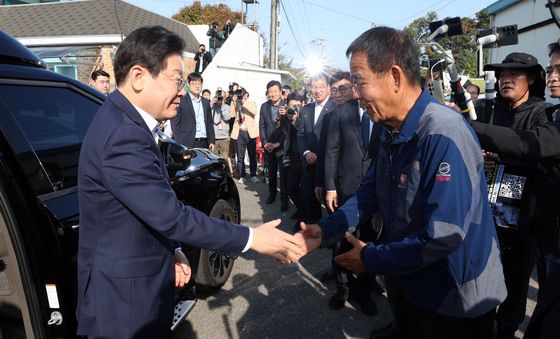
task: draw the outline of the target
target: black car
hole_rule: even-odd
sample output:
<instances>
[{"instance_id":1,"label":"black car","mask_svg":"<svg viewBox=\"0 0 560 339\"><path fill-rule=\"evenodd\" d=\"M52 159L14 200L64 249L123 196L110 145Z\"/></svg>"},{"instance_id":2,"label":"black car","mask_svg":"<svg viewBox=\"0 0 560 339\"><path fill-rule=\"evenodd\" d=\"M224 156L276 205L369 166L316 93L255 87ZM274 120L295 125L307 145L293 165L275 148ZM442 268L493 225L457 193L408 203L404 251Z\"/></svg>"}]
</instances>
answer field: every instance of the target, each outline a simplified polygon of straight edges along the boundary
<instances>
[{"instance_id":1,"label":"black car","mask_svg":"<svg viewBox=\"0 0 560 339\"><path fill-rule=\"evenodd\" d=\"M104 99L104 95L81 83L45 69L41 60L13 38L0 31L0 327L0 338L72 338L76 336L76 260L79 226L77 179L79 154L83 138L93 117ZM240 206L238 192L224 161L206 150L188 150L170 140L161 140L160 148L166 160L172 186L180 200L210 215L238 223L240 219ZM195 305L193 279L199 288L214 290L220 288L228 278L232 269L233 259L212 251L184 247L193 271L193 278L187 286L176 291L177 307L174 328Z\"/></svg>"}]
</instances>

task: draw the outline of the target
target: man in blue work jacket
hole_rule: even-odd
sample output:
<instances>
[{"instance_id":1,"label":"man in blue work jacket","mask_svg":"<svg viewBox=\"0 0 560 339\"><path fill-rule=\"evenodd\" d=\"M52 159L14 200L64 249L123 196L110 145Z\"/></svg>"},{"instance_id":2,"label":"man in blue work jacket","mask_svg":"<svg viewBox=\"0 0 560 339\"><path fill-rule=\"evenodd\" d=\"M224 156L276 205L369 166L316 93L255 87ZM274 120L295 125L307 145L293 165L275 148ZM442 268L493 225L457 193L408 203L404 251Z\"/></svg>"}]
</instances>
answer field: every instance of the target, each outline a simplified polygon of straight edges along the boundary
<instances>
[{"instance_id":1,"label":"man in blue work jacket","mask_svg":"<svg viewBox=\"0 0 560 339\"><path fill-rule=\"evenodd\" d=\"M429 338L491 338L496 308L505 298L506 294L497 238L488 202L481 149L474 133L465 119L454 111L440 104L421 88L416 46L406 33L387 27L376 27L365 32L353 42L347 50L354 84L360 103L374 122L383 124L386 130L381 135L379 151L356 194L333 214L322 219L318 225L302 225L301 237L305 240L309 251L341 238L347 230L370 223L374 214L381 220L383 244L365 243L347 233L346 238L354 245L353 249L335 258L337 262L353 272L367 272L386 275L390 279L389 296L396 290L401 297L390 302L400 337Z\"/></svg>"}]
</instances>

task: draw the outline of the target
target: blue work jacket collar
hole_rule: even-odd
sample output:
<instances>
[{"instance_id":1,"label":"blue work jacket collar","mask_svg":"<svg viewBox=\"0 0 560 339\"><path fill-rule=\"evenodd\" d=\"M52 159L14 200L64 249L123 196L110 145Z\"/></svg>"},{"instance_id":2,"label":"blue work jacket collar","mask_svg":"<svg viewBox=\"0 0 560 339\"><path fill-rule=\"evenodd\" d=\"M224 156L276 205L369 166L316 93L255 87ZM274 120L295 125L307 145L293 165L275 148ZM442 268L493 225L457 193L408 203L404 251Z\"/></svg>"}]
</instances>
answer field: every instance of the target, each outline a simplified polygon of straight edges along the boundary
<instances>
[{"instance_id":1,"label":"blue work jacket collar","mask_svg":"<svg viewBox=\"0 0 560 339\"><path fill-rule=\"evenodd\" d=\"M394 137L391 143L395 144L407 142L413 138L418 127L419 121L421 116L425 110L427 106L433 99L433 98L426 89L424 89L409 112L405 120L401 126L401 128L396 137ZM390 138L391 132L387 130L389 132L382 136L384 141L385 139Z\"/></svg>"}]
</instances>

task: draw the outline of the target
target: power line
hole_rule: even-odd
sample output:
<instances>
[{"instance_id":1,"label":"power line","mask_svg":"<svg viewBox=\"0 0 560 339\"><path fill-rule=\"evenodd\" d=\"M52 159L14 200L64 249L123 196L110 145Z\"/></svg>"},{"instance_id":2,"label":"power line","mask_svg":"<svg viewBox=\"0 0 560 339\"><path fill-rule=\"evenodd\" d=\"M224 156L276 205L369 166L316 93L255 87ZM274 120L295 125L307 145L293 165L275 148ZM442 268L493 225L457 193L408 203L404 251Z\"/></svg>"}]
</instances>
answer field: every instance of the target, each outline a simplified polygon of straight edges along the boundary
<instances>
[{"instance_id":1,"label":"power line","mask_svg":"<svg viewBox=\"0 0 560 339\"><path fill-rule=\"evenodd\" d=\"M313 6L315 6L322 9L336 13L362 21L366 22L370 24L374 24L372 20L359 17L337 10L320 5L304 0L301 0L305 3L307 3Z\"/></svg>"},{"instance_id":2,"label":"power line","mask_svg":"<svg viewBox=\"0 0 560 339\"><path fill-rule=\"evenodd\" d=\"M286 17L286 20L288 24L290 31L293 37L297 47L302 57L306 57L305 56L298 41L294 32L290 21L284 6L283 1L278 0L284 13Z\"/></svg>"},{"instance_id":3,"label":"power line","mask_svg":"<svg viewBox=\"0 0 560 339\"><path fill-rule=\"evenodd\" d=\"M412 18L417 18L417 16L425 13L430 9L443 2L448 0L440 0L426 8L398 21L394 22L389 24L390 26L395 25L404 21L408 20Z\"/></svg>"}]
</instances>

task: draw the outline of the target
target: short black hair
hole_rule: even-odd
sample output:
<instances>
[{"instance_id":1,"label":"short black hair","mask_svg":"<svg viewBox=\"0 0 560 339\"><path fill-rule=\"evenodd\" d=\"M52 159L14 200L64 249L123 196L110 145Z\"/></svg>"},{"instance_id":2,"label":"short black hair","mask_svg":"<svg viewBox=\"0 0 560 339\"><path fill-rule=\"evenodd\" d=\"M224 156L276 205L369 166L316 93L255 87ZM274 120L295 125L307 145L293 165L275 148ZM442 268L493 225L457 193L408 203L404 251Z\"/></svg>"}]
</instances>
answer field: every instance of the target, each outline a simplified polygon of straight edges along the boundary
<instances>
[{"instance_id":1,"label":"short black hair","mask_svg":"<svg viewBox=\"0 0 560 339\"><path fill-rule=\"evenodd\" d=\"M548 46L549 52L548 56L551 57L553 53L560 52L560 40L549 44Z\"/></svg>"},{"instance_id":2,"label":"short black hair","mask_svg":"<svg viewBox=\"0 0 560 339\"><path fill-rule=\"evenodd\" d=\"M100 69L95 71L91 73L91 79L95 81L99 76L103 76L109 78L110 78L110 75L105 71Z\"/></svg>"},{"instance_id":3,"label":"short black hair","mask_svg":"<svg viewBox=\"0 0 560 339\"><path fill-rule=\"evenodd\" d=\"M345 79L351 82L352 82L352 78L350 72L344 71L338 71L331 76L330 80L330 84L331 86L335 83L341 80Z\"/></svg>"},{"instance_id":4,"label":"short black hair","mask_svg":"<svg viewBox=\"0 0 560 339\"><path fill-rule=\"evenodd\" d=\"M280 90L282 89L282 85L279 81L275 80L271 80L273 81L269 81L266 86L267 91L267 93L269 89L274 86L277 86L279 89Z\"/></svg>"},{"instance_id":5,"label":"short black hair","mask_svg":"<svg viewBox=\"0 0 560 339\"><path fill-rule=\"evenodd\" d=\"M288 103L290 100L295 100L299 101L304 102L304 97L300 94L296 92L293 92L288 95L287 99Z\"/></svg>"},{"instance_id":6,"label":"short black hair","mask_svg":"<svg viewBox=\"0 0 560 339\"><path fill-rule=\"evenodd\" d=\"M210 95L211 95L211 91L208 89L204 89L203 91L202 89L202 94L207 93Z\"/></svg>"},{"instance_id":7,"label":"short black hair","mask_svg":"<svg viewBox=\"0 0 560 339\"><path fill-rule=\"evenodd\" d=\"M176 54L181 56L185 46L183 39L176 34L160 26L150 26L139 28L130 33L123 41L120 45L116 53L114 61L114 67L115 79L117 86L125 80L131 68L135 65L139 65L146 68L152 76L157 76L162 69L166 67L166 59L169 55Z\"/></svg>"},{"instance_id":8,"label":"short black hair","mask_svg":"<svg viewBox=\"0 0 560 339\"><path fill-rule=\"evenodd\" d=\"M346 56L350 57L353 53L361 51L365 52L370 69L377 73L383 73L387 71L394 65L398 65L402 70L410 83L420 85L420 65L416 45L409 35L403 31L388 27L381 26L369 29L363 33L351 43L346 52Z\"/></svg>"},{"instance_id":9,"label":"short black hair","mask_svg":"<svg viewBox=\"0 0 560 339\"><path fill-rule=\"evenodd\" d=\"M472 83L465 84L464 88L466 89L466 88L470 86L474 86L477 90L477 94L481 94L480 93L481 90L479 86L471 82Z\"/></svg>"},{"instance_id":10,"label":"short black hair","mask_svg":"<svg viewBox=\"0 0 560 339\"><path fill-rule=\"evenodd\" d=\"M287 90L292 91L292 87L288 85L283 85L281 89L283 90Z\"/></svg>"},{"instance_id":11,"label":"short black hair","mask_svg":"<svg viewBox=\"0 0 560 339\"><path fill-rule=\"evenodd\" d=\"M187 80L190 84L190 82L196 80L201 80L199 81L203 82L203 78L201 74L197 72L192 72L187 76Z\"/></svg>"},{"instance_id":12,"label":"short black hair","mask_svg":"<svg viewBox=\"0 0 560 339\"><path fill-rule=\"evenodd\" d=\"M327 85L329 85L329 76L325 73L321 72L319 73L314 75L310 77L310 82L311 84L316 81L320 80L324 80Z\"/></svg>"},{"instance_id":13,"label":"short black hair","mask_svg":"<svg viewBox=\"0 0 560 339\"><path fill-rule=\"evenodd\" d=\"M205 44L200 44L199 47L205 47Z\"/></svg>"}]
</instances>

